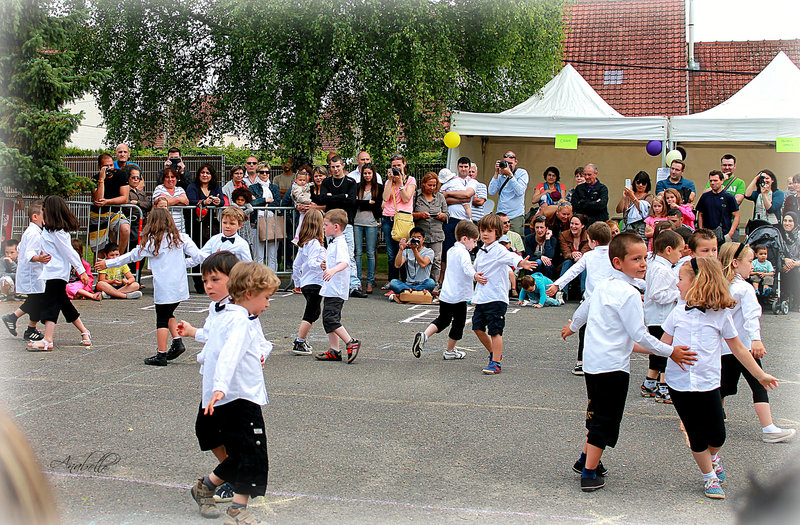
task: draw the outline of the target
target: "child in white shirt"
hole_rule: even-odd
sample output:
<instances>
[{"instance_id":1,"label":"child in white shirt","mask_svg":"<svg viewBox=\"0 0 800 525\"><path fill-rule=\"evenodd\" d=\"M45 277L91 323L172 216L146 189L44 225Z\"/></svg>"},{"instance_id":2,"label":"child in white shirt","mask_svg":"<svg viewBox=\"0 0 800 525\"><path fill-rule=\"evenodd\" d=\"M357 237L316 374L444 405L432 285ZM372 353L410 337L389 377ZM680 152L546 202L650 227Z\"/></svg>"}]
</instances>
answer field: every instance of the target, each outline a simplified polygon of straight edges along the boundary
<instances>
[{"instance_id":1,"label":"child in white shirt","mask_svg":"<svg viewBox=\"0 0 800 525\"><path fill-rule=\"evenodd\" d=\"M724 342L746 369L765 387L774 388L778 380L761 370L750 353L737 336L730 309L734 304L719 261L709 256L692 259L681 267L678 286L684 305L675 307L663 325L665 343L689 346L697 355L697 362L686 370L668 362L665 377L672 400L688 437L691 451L703 477L705 496L714 499L726 498L721 486L726 477L717 454L725 442L725 427L720 388L721 366L721 348Z\"/></svg>"},{"instance_id":2,"label":"child in white shirt","mask_svg":"<svg viewBox=\"0 0 800 525\"><path fill-rule=\"evenodd\" d=\"M191 488L191 494L199 506L200 514L206 518L216 518L221 514L214 500L214 494L225 481L233 486L233 501L227 511L226 522L232 524L259 523L247 505L250 497L265 496L268 473L268 461L265 425L261 409L268 401L263 372L264 362L273 346L266 340L258 317L269 305L269 299L281 283L272 270L256 262L239 262L232 268L227 285L230 301L209 326L208 340L198 358L203 370L202 402L205 425L196 427L199 441L223 446L227 454L212 472L197 481Z\"/></svg>"},{"instance_id":3,"label":"child in white shirt","mask_svg":"<svg viewBox=\"0 0 800 525\"><path fill-rule=\"evenodd\" d=\"M45 282L39 278L46 263L50 262L51 256L42 252L43 201L37 200L29 204L28 211L30 223L21 238L18 246L19 254L15 281L18 294L27 294L26 300L14 311L3 316L2 321L12 335L17 336L16 324L18 319L27 313L29 317L28 326L23 335L24 341L40 341L44 335L36 329L40 316L41 299L45 288Z\"/></svg>"},{"instance_id":4,"label":"child in white shirt","mask_svg":"<svg viewBox=\"0 0 800 525\"><path fill-rule=\"evenodd\" d=\"M457 241L453 247L448 250L449 270L445 275L439 298L439 315L424 331L416 334L412 346L412 352L415 357L421 357L421 352L428 340L432 335L445 329L452 323L448 336L447 348L443 352L443 359L447 360L462 359L467 355L464 351L456 349L455 345L463 336L467 313L467 304L472 298L474 281L486 283L486 278L481 274L476 272L471 260L469 252L475 248L479 234L477 226L469 220L462 220L456 226L455 233Z\"/></svg>"},{"instance_id":5,"label":"child in white shirt","mask_svg":"<svg viewBox=\"0 0 800 525\"><path fill-rule=\"evenodd\" d=\"M178 231L172 218L167 210L158 207L150 212L142 235L141 244L129 252L114 259L99 259L94 266L98 270L104 270L108 267L119 267L148 257L148 267L152 270L157 334L157 354L144 360L145 364L155 366L166 366L169 360L175 359L186 350L177 330L177 322L173 314L181 302L189 298L188 282L186 276L186 268L195 266L202 261L202 255L190 237L186 234ZM171 348L167 352L167 340L170 333L173 337Z\"/></svg>"},{"instance_id":6,"label":"child in white shirt","mask_svg":"<svg viewBox=\"0 0 800 525\"><path fill-rule=\"evenodd\" d=\"M719 256L726 279L730 284L729 291L736 304L732 310L732 316L735 327L744 346L749 349L759 367L763 369L761 361L766 352L761 336L759 320L762 312L755 290L747 281L757 247L752 249L744 243L725 243L720 247ZM794 428L783 429L774 425L767 391L758 381L736 358L727 347L723 347L721 362L721 378L720 393L724 407L725 397L737 394L740 376L744 376L751 390L755 410L762 428L761 439L767 443L776 443L790 440L796 433Z\"/></svg>"},{"instance_id":7,"label":"child in white shirt","mask_svg":"<svg viewBox=\"0 0 800 525\"><path fill-rule=\"evenodd\" d=\"M221 214L221 232L211 237L202 248L200 252L205 260L213 253L223 250L231 252L241 261L250 262L252 259L248 242L242 237L238 233L246 219L244 212L238 207L232 206L224 209Z\"/></svg>"},{"instance_id":8,"label":"child in white shirt","mask_svg":"<svg viewBox=\"0 0 800 525\"><path fill-rule=\"evenodd\" d=\"M678 276L672 271L672 266L676 264L684 247L684 242L680 235L671 230L663 230L653 239L653 246L654 252L652 261L648 265L644 303L644 314L649 333L658 339L664 334L661 325L678 302L680 294L677 288ZM657 402L671 404L667 385L663 380L663 376L667 363L667 357L650 354L649 359L649 366L647 374L640 388L641 396L646 397L653 397Z\"/></svg>"},{"instance_id":9,"label":"child in white shirt","mask_svg":"<svg viewBox=\"0 0 800 525\"><path fill-rule=\"evenodd\" d=\"M313 348L307 341L307 337L313 323L317 321L321 314L321 302L322 298L320 294L324 282L323 275L327 253L323 245L324 238L323 217L321 211L312 209L307 212L302 226L299 231L298 245L299 249L293 263L293 269L292 280L301 290L306 302L305 308L296 339L293 344L293 353L297 355L311 355Z\"/></svg>"},{"instance_id":10,"label":"child in white shirt","mask_svg":"<svg viewBox=\"0 0 800 525\"><path fill-rule=\"evenodd\" d=\"M341 313L344 303L349 298L349 288L350 276L348 271L350 258L347 244L343 234L348 222L347 212L343 209L339 208L327 212L324 218L323 225L324 234L331 239L327 249L323 279L323 284L319 293L324 299L322 316L324 329L328 335L330 350L314 355L317 360L341 361L342 357L339 351L339 339L345 342L346 346L348 364L354 361L360 349L360 341L353 339L341 323Z\"/></svg>"},{"instance_id":11,"label":"child in white shirt","mask_svg":"<svg viewBox=\"0 0 800 525\"><path fill-rule=\"evenodd\" d=\"M586 417L587 439L580 457L572 469L581 473L581 491L592 492L605 486L604 474L606 470L600 460L606 447L616 445L627 396L630 376L630 357L632 352L654 353L667 356L679 363L690 362L693 358L680 347L672 348L653 337L646 330L640 291L634 286L634 279L643 279L647 269L647 246L639 235L629 232L616 235L609 244L609 257L614 268L611 277L596 286L590 298L584 301L574 314L574 319L562 329L562 337L566 338L585 324L587 328L585 353L583 366L588 398Z\"/></svg>"},{"instance_id":12,"label":"child in white shirt","mask_svg":"<svg viewBox=\"0 0 800 525\"><path fill-rule=\"evenodd\" d=\"M473 330L478 338L489 353L489 364L482 372L488 375L500 373L503 347L502 335L505 324L505 316L509 302L508 291L510 286L509 275L509 267L530 270L533 266L533 262L505 248L497 241L503 234L502 218L493 213L484 216L478 223L481 239L485 245L479 249L474 263L475 271L485 277L486 283L478 282L471 302L475 307L472 320Z\"/></svg>"}]
</instances>

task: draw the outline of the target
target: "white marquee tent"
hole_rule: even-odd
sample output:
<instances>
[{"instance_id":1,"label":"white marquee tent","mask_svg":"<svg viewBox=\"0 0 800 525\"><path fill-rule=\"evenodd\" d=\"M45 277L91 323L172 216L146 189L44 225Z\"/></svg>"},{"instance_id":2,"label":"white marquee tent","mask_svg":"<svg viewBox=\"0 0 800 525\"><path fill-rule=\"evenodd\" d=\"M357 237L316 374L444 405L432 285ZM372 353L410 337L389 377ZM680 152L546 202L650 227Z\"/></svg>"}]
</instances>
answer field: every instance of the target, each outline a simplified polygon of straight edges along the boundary
<instances>
[{"instance_id":1,"label":"white marquee tent","mask_svg":"<svg viewBox=\"0 0 800 525\"><path fill-rule=\"evenodd\" d=\"M676 142L774 142L779 137L800 137L800 97L798 91L800 84L800 70L782 50L766 68L735 94L722 103L706 111L685 116L670 117L669 127L669 140Z\"/></svg>"}]
</instances>

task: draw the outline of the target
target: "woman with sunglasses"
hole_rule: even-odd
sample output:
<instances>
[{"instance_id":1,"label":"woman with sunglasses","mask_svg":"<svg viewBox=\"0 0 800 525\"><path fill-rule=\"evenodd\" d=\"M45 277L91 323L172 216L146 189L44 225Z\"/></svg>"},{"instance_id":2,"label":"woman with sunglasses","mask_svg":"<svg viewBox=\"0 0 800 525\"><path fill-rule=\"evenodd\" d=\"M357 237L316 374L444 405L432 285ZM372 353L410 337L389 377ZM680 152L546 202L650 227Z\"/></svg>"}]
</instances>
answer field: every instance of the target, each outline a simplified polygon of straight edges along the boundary
<instances>
[{"instance_id":1,"label":"woman with sunglasses","mask_svg":"<svg viewBox=\"0 0 800 525\"><path fill-rule=\"evenodd\" d=\"M651 182L649 174L644 171L639 171L635 176L632 181L631 187L627 187L623 188L623 193L616 207L616 211L623 214L624 224L624 231L633 231L645 240L645 218L649 216L650 208L654 198L650 193L651 187Z\"/></svg>"},{"instance_id":2,"label":"woman with sunglasses","mask_svg":"<svg viewBox=\"0 0 800 525\"><path fill-rule=\"evenodd\" d=\"M279 187L270 181L270 164L266 162L260 162L256 168L257 178L255 183L248 185L254 197L251 204L254 208L265 207L271 207L279 205L280 199ZM254 261L264 264L266 255L266 264L273 270L277 269L277 256L278 244L274 242L259 241L257 235L253 235L253 245ZM270 216L274 212L266 212L260 209L257 214L251 214L251 226L256 233L258 219Z\"/></svg>"}]
</instances>

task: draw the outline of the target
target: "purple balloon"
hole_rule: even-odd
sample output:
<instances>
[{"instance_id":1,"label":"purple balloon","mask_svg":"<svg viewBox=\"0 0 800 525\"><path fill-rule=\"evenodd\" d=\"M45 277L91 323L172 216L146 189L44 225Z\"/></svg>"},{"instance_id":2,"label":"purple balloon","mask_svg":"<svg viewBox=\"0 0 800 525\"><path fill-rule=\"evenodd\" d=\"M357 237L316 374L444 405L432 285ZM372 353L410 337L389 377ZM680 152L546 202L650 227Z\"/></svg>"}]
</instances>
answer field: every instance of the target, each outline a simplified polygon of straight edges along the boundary
<instances>
[{"instance_id":1,"label":"purple balloon","mask_svg":"<svg viewBox=\"0 0 800 525\"><path fill-rule=\"evenodd\" d=\"M647 143L646 149L648 154L652 156L656 156L662 153L662 145L661 141L656 140L652 140Z\"/></svg>"}]
</instances>

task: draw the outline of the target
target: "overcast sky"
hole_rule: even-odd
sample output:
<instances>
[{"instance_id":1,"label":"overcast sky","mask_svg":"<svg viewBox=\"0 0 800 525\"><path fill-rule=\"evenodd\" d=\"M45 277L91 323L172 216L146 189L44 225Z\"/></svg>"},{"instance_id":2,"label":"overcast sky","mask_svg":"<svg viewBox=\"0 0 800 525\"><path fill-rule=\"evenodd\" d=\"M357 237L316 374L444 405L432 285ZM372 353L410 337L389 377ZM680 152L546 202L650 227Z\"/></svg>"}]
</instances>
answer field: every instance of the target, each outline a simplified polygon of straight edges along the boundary
<instances>
[{"instance_id":1,"label":"overcast sky","mask_svg":"<svg viewBox=\"0 0 800 525\"><path fill-rule=\"evenodd\" d=\"M800 38L800 0L694 0L695 24L695 41L731 41L793 39Z\"/></svg>"}]
</instances>

